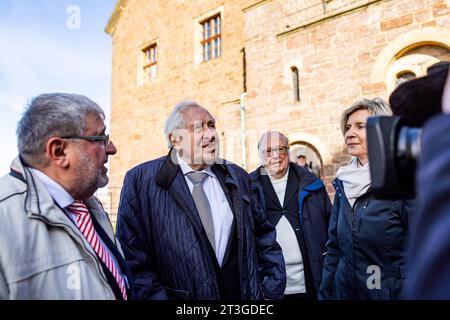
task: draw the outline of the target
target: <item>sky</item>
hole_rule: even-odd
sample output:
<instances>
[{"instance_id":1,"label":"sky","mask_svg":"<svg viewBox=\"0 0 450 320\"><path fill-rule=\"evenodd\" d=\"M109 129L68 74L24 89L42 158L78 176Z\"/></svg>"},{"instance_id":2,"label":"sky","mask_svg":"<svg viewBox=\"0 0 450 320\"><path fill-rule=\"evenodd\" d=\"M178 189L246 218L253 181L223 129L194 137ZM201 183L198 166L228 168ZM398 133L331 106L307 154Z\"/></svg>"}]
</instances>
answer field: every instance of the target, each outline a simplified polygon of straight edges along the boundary
<instances>
[{"instance_id":1,"label":"sky","mask_svg":"<svg viewBox=\"0 0 450 320\"><path fill-rule=\"evenodd\" d=\"M85 95L100 105L107 115L106 122L109 129L111 98L112 39L104 30L117 0L0 0L0 139L1 143L0 162L0 177L8 173L10 164L17 154L16 126L25 108L32 98L42 93L57 92L75 93Z\"/></svg>"}]
</instances>

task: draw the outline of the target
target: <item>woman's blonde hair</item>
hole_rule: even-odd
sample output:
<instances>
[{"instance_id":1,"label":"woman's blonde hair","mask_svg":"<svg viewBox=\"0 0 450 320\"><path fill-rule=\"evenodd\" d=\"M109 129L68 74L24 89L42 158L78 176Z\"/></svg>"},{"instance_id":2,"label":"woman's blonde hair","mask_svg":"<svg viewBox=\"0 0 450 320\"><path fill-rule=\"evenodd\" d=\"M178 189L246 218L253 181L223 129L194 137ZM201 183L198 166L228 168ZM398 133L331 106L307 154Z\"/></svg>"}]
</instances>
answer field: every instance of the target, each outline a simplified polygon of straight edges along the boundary
<instances>
[{"instance_id":1,"label":"woman's blonde hair","mask_svg":"<svg viewBox=\"0 0 450 320\"><path fill-rule=\"evenodd\" d=\"M341 128L343 135L345 135L346 128L347 122L351 114L359 110L367 110L373 116L392 115L391 108L387 102L380 98L375 98L373 99L363 99L358 101L354 103L342 113L340 122Z\"/></svg>"}]
</instances>

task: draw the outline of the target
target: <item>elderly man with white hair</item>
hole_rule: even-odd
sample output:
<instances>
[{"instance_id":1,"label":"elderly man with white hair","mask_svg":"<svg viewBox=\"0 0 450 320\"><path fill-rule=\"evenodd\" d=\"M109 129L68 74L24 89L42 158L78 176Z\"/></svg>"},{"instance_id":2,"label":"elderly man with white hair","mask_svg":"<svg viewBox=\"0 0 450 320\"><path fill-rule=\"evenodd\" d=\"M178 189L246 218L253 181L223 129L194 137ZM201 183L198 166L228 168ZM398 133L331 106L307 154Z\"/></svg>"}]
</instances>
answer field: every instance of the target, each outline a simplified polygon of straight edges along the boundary
<instances>
[{"instance_id":1,"label":"elderly man with white hair","mask_svg":"<svg viewBox=\"0 0 450 320\"><path fill-rule=\"evenodd\" d=\"M284 264L280 248L276 242L274 228L263 219L262 211L258 208L251 193L249 176L244 170L236 165L219 158L219 141L213 116L204 108L194 101L184 101L176 105L165 124L165 135L168 141L170 150L168 155L142 164L129 171L126 175L120 201L117 229L119 239L124 249L125 256L133 275L134 299L247 300L281 298L285 283Z\"/></svg>"},{"instance_id":2,"label":"elderly man with white hair","mask_svg":"<svg viewBox=\"0 0 450 320\"><path fill-rule=\"evenodd\" d=\"M323 259L327 237L328 223L331 210L331 204L323 182L304 168L290 161L289 152L289 142L287 137L278 131L268 131L262 135L258 144L261 166L250 174L253 189L257 191L258 198L269 222L276 227L277 241L281 246L286 266L287 282L286 288L283 300L300 299L311 300L316 298L322 275Z\"/></svg>"}]
</instances>

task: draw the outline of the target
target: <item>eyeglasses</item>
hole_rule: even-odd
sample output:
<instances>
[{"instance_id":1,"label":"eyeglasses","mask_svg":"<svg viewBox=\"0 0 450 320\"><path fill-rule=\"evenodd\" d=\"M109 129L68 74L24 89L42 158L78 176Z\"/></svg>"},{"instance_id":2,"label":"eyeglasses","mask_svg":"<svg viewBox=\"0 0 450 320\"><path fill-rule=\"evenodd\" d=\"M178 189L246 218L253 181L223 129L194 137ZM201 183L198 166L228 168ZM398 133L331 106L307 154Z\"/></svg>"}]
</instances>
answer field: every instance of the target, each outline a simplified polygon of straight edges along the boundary
<instances>
[{"instance_id":1,"label":"eyeglasses","mask_svg":"<svg viewBox=\"0 0 450 320\"><path fill-rule=\"evenodd\" d=\"M288 146L278 146L280 147L273 148L269 148L265 150L263 150L263 152L266 157L270 157L271 156L276 152L279 154L277 155L282 155L286 154L289 148Z\"/></svg>"},{"instance_id":2,"label":"eyeglasses","mask_svg":"<svg viewBox=\"0 0 450 320\"><path fill-rule=\"evenodd\" d=\"M108 135L92 136L77 136L77 135L61 137L63 139L67 139L76 140L81 139L79 140L95 141L95 142L99 141L103 142L103 143L106 149L108 147L110 142L110 137L108 133Z\"/></svg>"}]
</instances>

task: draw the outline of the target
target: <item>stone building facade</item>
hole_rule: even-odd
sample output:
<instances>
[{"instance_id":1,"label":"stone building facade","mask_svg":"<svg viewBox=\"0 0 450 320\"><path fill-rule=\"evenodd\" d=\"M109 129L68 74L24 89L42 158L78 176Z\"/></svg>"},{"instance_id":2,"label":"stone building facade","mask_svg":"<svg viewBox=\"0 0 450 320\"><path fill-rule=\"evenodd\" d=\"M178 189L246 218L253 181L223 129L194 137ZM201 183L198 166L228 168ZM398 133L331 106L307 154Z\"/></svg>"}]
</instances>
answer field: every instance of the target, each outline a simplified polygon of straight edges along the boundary
<instances>
[{"instance_id":1,"label":"stone building facade","mask_svg":"<svg viewBox=\"0 0 450 320\"><path fill-rule=\"evenodd\" d=\"M112 138L118 149L118 154L111 158L110 201L113 214L116 210L120 188L126 171L139 163L162 156L168 151L163 133L164 122L174 105L183 98L194 99L206 107L217 117L222 156L252 171L258 165L257 140L266 129L278 129L290 138L292 156L303 153L318 171L332 193L330 185L337 168L349 160L340 131L339 116L343 109L358 99L378 96L386 99L398 83L425 74L428 66L440 60L450 61L450 1L442 0L177 0L119 0L106 28L113 40L112 119L111 128Z\"/></svg>"}]
</instances>

